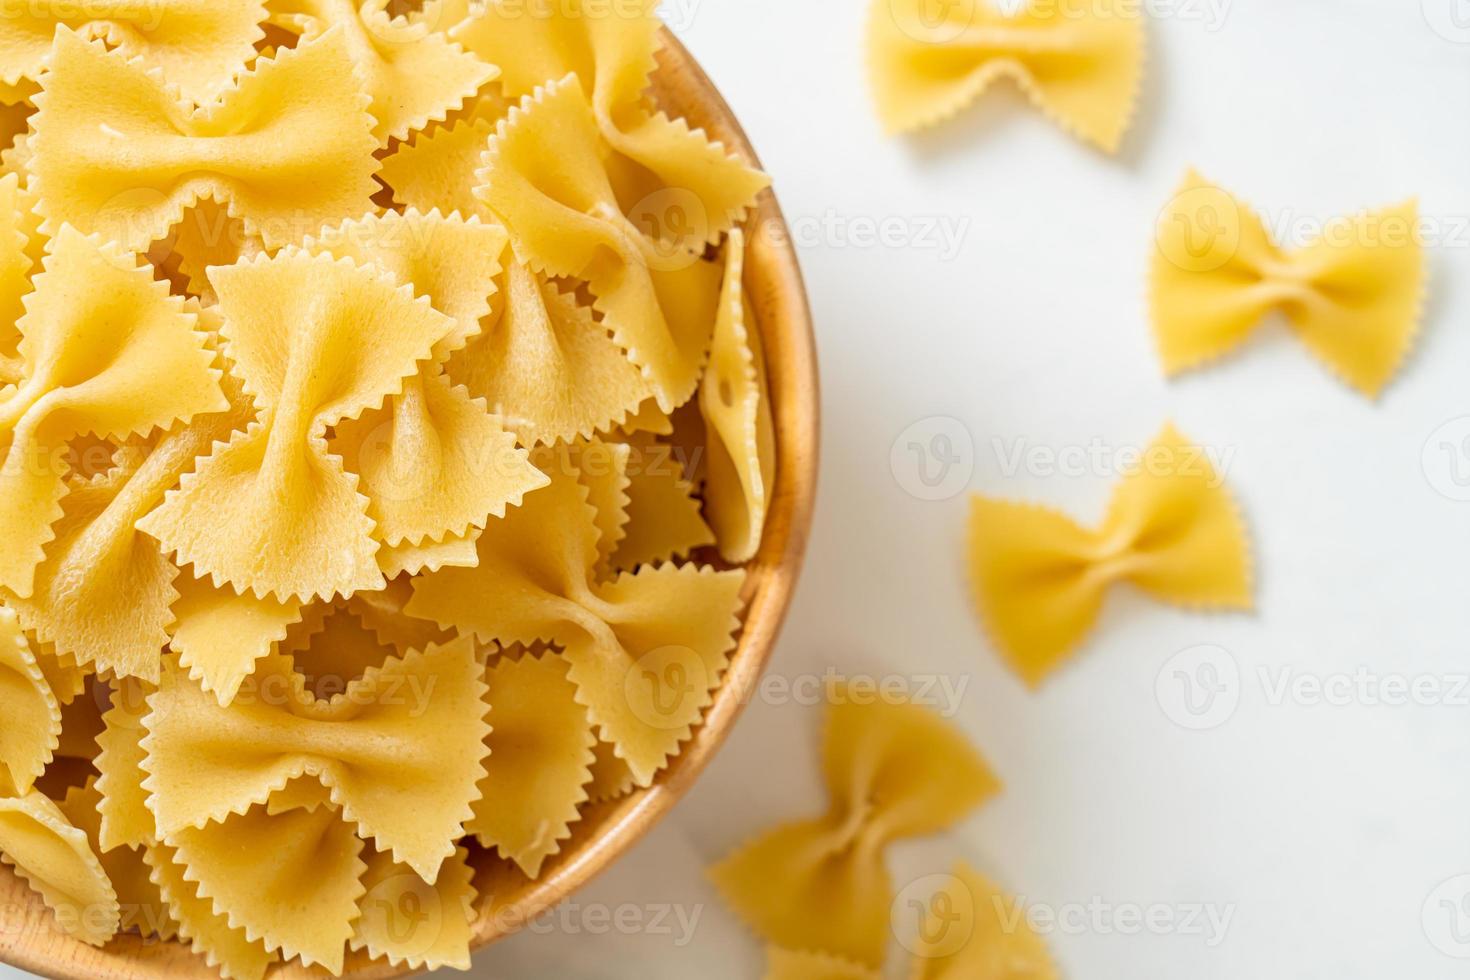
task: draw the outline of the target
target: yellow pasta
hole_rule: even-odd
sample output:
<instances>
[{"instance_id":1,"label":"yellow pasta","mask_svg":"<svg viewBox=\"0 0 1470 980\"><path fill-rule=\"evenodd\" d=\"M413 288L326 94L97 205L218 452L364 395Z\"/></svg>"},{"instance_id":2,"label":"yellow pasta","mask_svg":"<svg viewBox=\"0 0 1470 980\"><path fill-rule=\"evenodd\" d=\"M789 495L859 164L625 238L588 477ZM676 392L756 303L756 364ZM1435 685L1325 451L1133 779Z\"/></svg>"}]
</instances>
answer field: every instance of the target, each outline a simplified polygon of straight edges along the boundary
<instances>
[{"instance_id":1,"label":"yellow pasta","mask_svg":"<svg viewBox=\"0 0 1470 980\"><path fill-rule=\"evenodd\" d=\"M403 391L391 397L382 409L372 409L339 425L332 445L349 471L361 476L360 490L369 497L368 515L376 523L375 536L390 548L420 547L466 537L519 502L525 493L544 485L547 479L531 465L500 418L440 370L405 381ZM455 319L456 329L437 343L432 356L438 365L480 331L480 319L486 315L506 237L503 229L477 220L414 211L347 223L307 242L307 249L372 264L430 301L435 309ZM424 556L413 571L419 571L433 560ZM398 567L411 563L400 555Z\"/></svg>"},{"instance_id":2,"label":"yellow pasta","mask_svg":"<svg viewBox=\"0 0 1470 980\"><path fill-rule=\"evenodd\" d=\"M1302 343L1341 379L1368 397L1376 397L1397 371L1416 336L1425 292L1426 270L1417 204L1413 201L1329 223L1315 242L1291 253L1274 241L1262 220L1225 191L1192 172L1159 218L1152 268L1151 304L1154 333L1166 372L1173 375L1207 362L1242 344L1271 311L1281 311Z\"/></svg>"},{"instance_id":3,"label":"yellow pasta","mask_svg":"<svg viewBox=\"0 0 1470 980\"><path fill-rule=\"evenodd\" d=\"M700 502L693 496L694 488L678 471L676 462L664 452L636 446L632 451L634 464L630 472L623 534L610 558L611 566L619 570L632 570L640 566L687 558L695 549L715 543L715 536L702 516Z\"/></svg>"},{"instance_id":4,"label":"yellow pasta","mask_svg":"<svg viewBox=\"0 0 1470 980\"><path fill-rule=\"evenodd\" d=\"M292 631L278 649L291 657L293 669L304 678L306 686L316 697L327 699L343 694L348 684L364 675L370 669L380 668L397 653L368 628L342 604L336 604L320 618L320 623L311 622L306 630Z\"/></svg>"},{"instance_id":5,"label":"yellow pasta","mask_svg":"<svg viewBox=\"0 0 1470 980\"><path fill-rule=\"evenodd\" d=\"M523 445L569 442L613 429L653 395L652 385L594 317L593 310L509 254L486 329L449 358L447 369L451 377L489 405L518 436ZM423 212L434 209L495 217L474 193L482 155L496 127L486 119L472 117L418 136L385 159L382 176L400 203Z\"/></svg>"},{"instance_id":6,"label":"yellow pasta","mask_svg":"<svg viewBox=\"0 0 1470 980\"><path fill-rule=\"evenodd\" d=\"M595 570L597 577L605 579L611 571L611 558L625 536L627 528L632 447L627 444L595 439L538 451L537 458L548 472L574 475L587 491L587 501L593 509L597 538L597 559Z\"/></svg>"},{"instance_id":7,"label":"yellow pasta","mask_svg":"<svg viewBox=\"0 0 1470 980\"><path fill-rule=\"evenodd\" d=\"M939 890L927 899L919 929L912 941L914 955L910 980L969 980L980 977L1002 980L1056 980L1060 975L1042 939L1034 931L1019 900L1006 894L1000 887L961 862L943 879Z\"/></svg>"},{"instance_id":8,"label":"yellow pasta","mask_svg":"<svg viewBox=\"0 0 1470 980\"><path fill-rule=\"evenodd\" d=\"M549 653L539 656L499 657L486 672L494 726L489 741L484 793L467 828L485 847L495 847L502 856L515 862L530 878L537 878L544 861L559 850L588 795L585 787L591 780L592 746L595 741L585 708L575 701L576 689L567 678L567 663L560 657Z\"/></svg>"},{"instance_id":9,"label":"yellow pasta","mask_svg":"<svg viewBox=\"0 0 1470 980\"><path fill-rule=\"evenodd\" d=\"M368 212L375 189L372 126L342 32L331 33L260 62L208 109L191 111L180 105L163 80L124 56L62 29L57 39L33 124L30 186L51 231L67 222L86 232L100 231L136 251L165 236L189 204L206 195L231 206L251 235L260 235L267 247L278 248L325 224Z\"/></svg>"},{"instance_id":10,"label":"yellow pasta","mask_svg":"<svg viewBox=\"0 0 1470 980\"><path fill-rule=\"evenodd\" d=\"M290 627L301 620L303 603L295 599L280 600L271 596L259 597L249 592L237 593L231 586L217 587L209 580L185 573L173 581L178 597L171 610L175 620L169 631L169 647L178 654L180 663L205 690L215 694L222 705L228 705L259 660L270 653L274 644L285 639Z\"/></svg>"},{"instance_id":11,"label":"yellow pasta","mask_svg":"<svg viewBox=\"0 0 1470 980\"><path fill-rule=\"evenodd\" d=\"M145 860L143 847L120 846L106 851L100 844L100 808L103 801L94 779L89 779L85 785L71 788L57 806L72 825L86 834L91 847L116 890L120 912L119 931L136 929L144 939L170 940L177 935L177 927L157 887L151 880L151 872Z\"/></svg>"},{"instance_id":12,"label":"yellow pasta","mask_svg":"<svg viewBox=\"0 0 1470 980\"><path fill-rule=\"evenodd\" d=\"M155 824L142 784L145 774L141 767L146 754L142 741L145 735L143 719L148 712L147 697L150 692L140 683L122 682L113 691L111 705L103 717L104 729L98 739L100 751L94 763L99 775L97 786L102 801L99 807L100 821L98 834L101 848L106 852L121 847L142 848L156 840Z\"/></svg>"},{"instance_id":13,"label":"yellow pasta","mask_svg":"<svg viewBox=\"0 0 1470 980\"><path fill-rule=\"evenodd\" d=\"M639 785L647 786L699 721L724 670L738 623L744 572L664 565L600 582L595 573L598 561L596 513L575 474L553 473L551 485L528 496L523 506L479 542L479 565L472 569L449 568L417 578L407 612L488 641L510 644L552 640L563 646L578 699L600 732L632 770Z\"/></svg>"},{"instance_id":14,"label":"yellow pasta","mask_svg":"<svg viewBox=\"0 0 1470 980\"><path fill-rule=\"evenodd\" d=\"M529 96L502 122L486 153L475 193L509 231L517 255L538 272L586 280L612 337L651 382L660 407L667 413L694 393L710 344L720 279L718 268L693 256L660 257L656 245L624 214L600 155L597 121L575 76L569 76Z\"/></svg>"},{"instance_id":15,"label":"yellow pasta","mask_svg":"<svg viewBox=\"0 0 1470 980\"><path fill-rule=\"evenodd\" d=\"M393 659L352 684L340 698L318 702L280 654L267 658L252 677L253 692L223 709L176 668L165 669L159 691L150 697L142 767L149 775L143 784L159 835L166 840L181 830L243 814L299 775L314 777L331 791L331 800L364 835L431 883L462 833L483 774L484 738L488 731L481 666L468 639ZM416 746L412 757L394 757L375 750L387 738ZM258 744L255 732L273 731L270 749Z\"/></svg>"},{"instance_id":16,"label":"yellow pasta","mask_svg":"<svg viewBox=\"0 0 1470 980\"><path fill-rule=\"evenodd\" d=\"M998 781L984 761L956 729L933 712L913 704L878 700L859 704L839 691L828 710L823 749L823 771L831 808L824 817L781 825L737 850L710 870L712 879L733 909L764 939L786 949L816 949L870 968L880 968L886 950L893 887L885 862L885 848L895 840L936 833L947 828L1000 789Z\"/></svg>"},{"instance_id":17,"label":"yellow pasta","mask_svg":"<svg viewBox=\"0 0 1470 980\"><path fill-rule=\"evenodd\" d=\"M393 966L417 970L448 968L464 971L471 968L470 948L474 898L473 869L468 865L466 849L460 848L441 868L436 882L430 885L411 870L376 852L365 858L367 866L361 881L365 890L349 947L355 950L365 950L373 957L387 959Z\"/></svg>"},{"instance_id":18,"label":"yellow pasta","mask_svg":"<svg viewBox=\"0 0 1470 980\"><path fill-rule=\"evenodd\" d=\"M243 220L230 214L228 208L211 197L203 197L185 209L181 218L171 229L170 235L151 247L162 248L163 254L154 261L183 286L185 292L212 306L217 302L217 297L207 277L208 266L233 264L242 259L253 258L266 250L261 235L247 231Z\"/></svg>"},{"instance_id":19,"label":"yellow pasta","mask_svg":"<svg viewBox=\"0 0 1470 980\"><path fill-rule=\"evenodd\" d=\"M565 443L610 431L630 417L644 401L652 398L653 386L595 318L591 309L519 262L512 262L504 272L504 287L498 296L495 313L481 336L471 339L463 350L451 356L447 368L450 375L502 416L524 445Z\"/></svg>"},{"instance_id":20,"label":"yellow pasta","mask_svg":"<svg viewBox=\"0 0 1470 980\"><path fill-rule=\"evenodd\" d=\"M66 439L89 432L118 440L228 408L196 317L127 255L112 245L65 227L54 241L44 271L37 276L20 324L21 378L10 388L0 389L0 449L5 455L0 471L0 535L9 545L0 551L0 586L25 599L32 595L43 546L54 537L52 527L60 517L69 486L49 460L64 449ZM53 393L65 390L66 411L58 411L63 399ZM127 329L98 329L107 324L125 324Z\"/></svg>"},{"instance_id":21,"label":"yellow pasta","mask_svg":"<svg viewBox=\"0 0 1470 980\"><path fill-rule=\"evenodd\" d=\"M759 337L746 302L743 283L744 235L736 228L727 240L727 265L707 374L700 387L699 403L707 431L705 449L707 511L724 558L738 563L753 558L762 537L774 481L774 434L770 403L760 352Z\"/></svg>"},{"instance_id":22,"label":"yellow pasta","mask_svg":"<svg viewBox=\"0 0 1470 980\"><path fill-rule=\"evenodd\" d=\"M384 159L380 177L391 190L397 204L424 212L435 210L469 216L480 210L479 200L474 196L475 171L495 129L493 121L479 118L465 119L418 134L410 141L402 143Z\"/></svg>"},{"instance_id":23,"label":"yellow pasta","mask_svg":"<svg viewBox=\"0 0 1470 980\"><path fill-rule=\"evenodd\" d=\"M92 673L68 656L58 655L53 645L40 640L32 633L26 634L41 670L57 699L63 706L68 704L85 690L87 679Z\"/></svg>"},{"instance_id":24,"label":"yellow pasta","mask_svg":"<svg viewBox=\"0 0 1470 980\"><path fill-rule=\"evenodd\" d=\"M347 609L363 626L374 634L380 643L392 647L400 657L415 649L422 649L432 644L441 644L453 639L453 634L442 629L432 622L410 616L404 608L412 596L411 577L399 576L389 581L382 591L356 593L347 603Z\"/></svg>"},{"instance_id":25,"label":"yellow pasta","mask_svg":"<svg viewBox=\"0 0 1470 980\"><path fill-rule=\"evenodd\" d=\"M177 924L180 938L211 967L216 968L226 980L263 980L267 970L280 957L267 951L262 942L248 939L244 929L233 927L225 915L216 911L212 901L198 896L198 886L185 877L185 868L176 859L174 849L164 844L155 844L145 849L144 858L150 869L150 878L168 907L170 916Z\"/></svg>"},{"instance_id":26,"label":"yellow pasta","mask_svg":"<svg viewBox=\"0 0 1470 980\"><path fill-rule=\"evenodd\" d=\"M199 897L213 902L216 911L226 913L232 926L243 929L248 939L261 941L267 950L288 959L299 956L305 965L319 964L339 975L364 889L361 880L366 867L360 857L364 844L336 807L326 801L326 791L317 784L318 799L271 814L263 804L202 827L185 827L169 837L177 862L184 866L187 880L197 883ZM249 849L238 846L243 839L253 842Z\"/></svg>"},{"instance_id":27,"label":"yellow pasta","mask_svg":"<svg viewBox=\"0 0 1470 980\"><path fill-rule=\"evenodd\" d=\"M613 746L609 743L599 741L593 746L594 760L590 767L591 779L587 786L587 793L592 802L603 802L625 796L635 788L635 778L627 763L617 756Z\"/></svg>"},{"instance_id":28,"label":"yellow pasta","mask_svg":"<svg viewBox=\"0 0 1470 980\"><path fill-rule=\"evenodd\" d=\"M450 36L501 69L500 87L511 99L520 99L573 73L582 84L604 141L618 156L609 163L620 199L642 232L671 249L700 249L734 226L769 180L681 121L651 109L643 98L660 46L658 0L634 0L613 14L595 0L567 0L558 17L528 16L518 0L487 0L449 31Z\"/></svg>"},{"instance_id":29,"label":"yellow pasta","mask_svg":"<svg viewBox=\"0 0 1470 980\"><path fill-rule=\"evenodd\" d=\"M740 294L741 222L768 179L701 131L663 113L649 93L661 37L654 0L640 0L611 19L579 0L521 18L508 3L276 0L213 4L166 0L145 13L114 0L83 8L44 0L0 23L0 582L0 855L75 940L101 946L121 932L185 945L225 979L262 980L277 967L341 974L360 958L386 969L465 969L502 883L535 880L609 801L654 783L705 717L736 645L747 586L743 569L699 565L733 507L746 545L761 534L739 452L711 491L671 453L704 421L694 398L735 371L741 385L730 423L742 427L764 403L747 397L762 356Z\"/></svg>"},{"instance_id":30,"label":"yellow pasta","mask_svg":"<svg viewBox=\"0 0 1470 980\"><path fill-rule=\"evenodd\" d=\"M17 797L0 797L0 859L13 868L56 914L58 927L78 940L96 946L104 945L118 930L121 918L116 891L84 832L73 826L55 803L34 788Z\"/></svg>"},{"instance_id":31,"label":"yellow pasta","mask_svg":"<svg viewBox=\"0 0 1470 980\"><path fill-rule=\"evenodd\" d=\"M234 0L230 3L204 4L181 0L142 4L129 0L91 0L84 4L58 2L18 5L0 20L0 80L7 86L40 79L58 27L69 28L85 36L98 38L151 68L158 68L185 98L202 103L226 86L254 55L254 43L261 35L260 23L266 18L264 0Z\"/></svg>"},{"instance_id":32,"label":"yellow pasta","mask_svg":"<svg viewBox=\"0 0 1470 980\"><path fill-rule=\"evenodd\" d=\"M952 3L937 7L922 0L872 0L868 32L870 77L880 120L890 132L910 131L942 122L974 102L996 79L1011 77L1040 109L1069 131L1109 153L1116 152L1134 112L1144 59L1145 29L1141 6L1128 0L1023 0L1012 13L986 2Z\"/></svg>"},{"instance_id":33,"label":"yellow pasta","mask_svg":"<svg viewBox=\"0 0 1470 980\"><path fill-rule=\"evenodd\" d=\"M455 323L376 270L288 248L274 257L213 269L210 278L220 296L225 352L260 411L259 423L218 448L137 526L160 540L179 562L258 596L324 598L383 587L369 503L324 439L326 428L358 415L399 391ZM323 304L322 294L338 298Z\"/></svg>"},{"instance_id":34,"label":"yellow pasta","mask_svg":"<svg viewBox=\"0 0 1470 980\"><path fill-rule=\"evenodd\" d=\"M498 75L498 68L463 51L459 45L432 31L418 16L395 18L388 13L390 0L271 0L271 21L309 40L332 30L341 32L352 55L353 66L371 97L371 110L375 119L374 134L383 144L392 139L403 139L433 120L443 120L449 112Z\"/></svg>"},{"instance_id":35,"label":"yellow pasta","mask_svg":"<svg viewBox=\"0 0 1470 980\"><path fill-rule=\"evenodd\" d=\"M7 721L0 728L0 795L23 793L30 789L57 751L62 730L61 708L34 655L13 610L0 605L0 712Z\"/></svg>"},{"instance_id":36,"label":"yellow pasta","mask_svg":"<svg viewBox=\"0 0 1470 980\"><path fill-rule=\"evenodd\" d=\"M21 187L18 173L6 173L0 180L0 386L19 381L23 370L18 349L21 336L16 326L24 311L23 300L31 288L30 277L35 265L30 254L29 209L32 203Z\"/></svg>"},{"instance_id":37,"label":"yellow pasta","mask_svg":"<svg viewBox=\"0 0 1470 980\"><path fill-rule=\"evenodd\" d=\"M1120 482L1100 528L1084 530L1064 514L1042 507L974 497L970 520L969 561L977 606L1002 655L1019 677L1036 687L1081 643L1096 621L1109 586L1125 581L1158 599L1188 608L1249 609L1252 604L1252 570L1248 539L1237 505L1202 449L1187 442L1172 426L1167 426Z\"/></svg>"}]
</instances>

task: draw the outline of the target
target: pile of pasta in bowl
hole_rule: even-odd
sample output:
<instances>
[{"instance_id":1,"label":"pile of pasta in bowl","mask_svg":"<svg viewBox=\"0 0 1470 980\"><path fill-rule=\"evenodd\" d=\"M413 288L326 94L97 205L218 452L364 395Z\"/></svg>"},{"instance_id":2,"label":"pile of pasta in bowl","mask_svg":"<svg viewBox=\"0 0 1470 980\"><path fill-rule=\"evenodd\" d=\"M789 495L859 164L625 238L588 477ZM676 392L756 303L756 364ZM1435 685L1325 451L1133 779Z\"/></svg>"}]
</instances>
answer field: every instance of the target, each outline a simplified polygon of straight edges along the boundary
<instances>
[{"instance_id":1,"label":"pile of pasta in bowl","mask_svg":"<svg viewBox=\"0 0 1470 980\"><path fill-rule=\"evenodd\" d=\"M469 856L485 852L534 880L590 805L653 784L702 720L739 635L745 564L758 550L773 476L773 439L759 339L742 286L743 220L767 180L717 142L656 108L647 90L660 40L655 1L464 4L441 0L399 11L383 0L241 0L235 3L33 10L0 24L0 94L8 142L0 166L0 662L0 856L51 911L50 927L100 947L124 932L188 945L224 976L252 980L291 959L340 975L348 952L411 968L467 967L478 895ZM406 896L436 912L432 929L401 929L389 913Z\"/></svg>"}]
</instances>

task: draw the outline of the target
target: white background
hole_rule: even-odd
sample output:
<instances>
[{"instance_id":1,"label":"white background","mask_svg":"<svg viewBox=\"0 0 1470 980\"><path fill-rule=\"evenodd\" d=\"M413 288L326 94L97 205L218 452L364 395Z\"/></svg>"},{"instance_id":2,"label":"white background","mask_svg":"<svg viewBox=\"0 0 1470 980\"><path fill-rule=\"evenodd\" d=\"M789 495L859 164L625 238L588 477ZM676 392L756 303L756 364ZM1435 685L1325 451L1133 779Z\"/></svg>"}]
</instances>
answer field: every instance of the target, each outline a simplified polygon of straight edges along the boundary
<instances>
[{"instance_id":1,"label":"white background","mask_svg":"<svg viewBox=\"0 0 1470 980\"><path fill-rule=\"evenodd\" d=\"M1048 937L1065 975L1082 980L1465 977L1470 962L1456 960L1451 903L1470 890L1452 878L1470 871L1470 691L1454 690L1470 669L1470 504L1451 499L1470 458L1460 447L1470 404L1470 4L1460 0L1461 32L1448 28L1454 0L1298 0L1155 0L1140 113L1117 159L1097 153L1058 130L1006 85L954 122L916 140L884 139L870 110L863 54L864 4L856 0L666 0L666 13L745 123L798 233L817 326L825 401L821 495L805 575L772 669L788 679L837 671L966 685L954 717L1005 779L1006 791L947 837L896 846L889 855L898 886L966 858L1033 903L1059 911L1092 905L1086 920ZM971 490L1057 504L1088 523L1099 518L1114 478L1109 472L1047 473L1044 453L1142 446L1166 420L1222 454L1257 543L1259 613L1215 618L1175 612L1120 590L1076 662L1034 695L1002 668L972 617L963 577L964 495L933 503L912 496L913 466L891 467L890 447L910 425L926 439L937 415L959 419ZM1145 283L1153 220L1191 164L1288 227L1417 195L1431 224L1431 293L1422 337L1401 375L1377 405L1344 389L1275 323L1229 361L1172 384L1163 381L1146 326ZM645 842L537 933L518 936L477 956L476 977L757 978L764 957L703 880L704 867L771 822L822 812L816 765L817 707L757 701L699 786ZM1444 703L1388 706L1354 688L1343 705L1273 695L1282 677L1348 681L1358 669L1439 685ZM1170 684L1210 656L1230 686L1205 731L1187 730ZM1122 935L1116 918L1132 906L1184 916L1197 904L1232 917L1222 941L1198 930ZM673 930L600 931L598 911L651 918L668 904ZM924 236L935 218L962 237L949 252ZM869 243L863 231L888 220L891 246ZM895 942L890 974L908 969Z\"/></svg>"}]
</instances>

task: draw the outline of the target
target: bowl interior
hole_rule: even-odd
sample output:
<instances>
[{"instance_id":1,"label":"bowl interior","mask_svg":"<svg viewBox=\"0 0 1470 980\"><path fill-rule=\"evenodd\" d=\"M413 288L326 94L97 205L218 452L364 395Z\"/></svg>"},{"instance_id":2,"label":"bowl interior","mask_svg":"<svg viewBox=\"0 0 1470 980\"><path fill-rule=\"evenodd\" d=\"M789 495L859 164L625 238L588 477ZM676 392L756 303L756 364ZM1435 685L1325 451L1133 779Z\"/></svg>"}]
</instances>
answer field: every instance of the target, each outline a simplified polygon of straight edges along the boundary
<instances>
[{"instance_id":1,"label":"bowl interior","mask_svg":"<svg viewBox=\"0 0 1470 980\"><path fill-rule=\"evenodd\" d=\"M814 344L807 302L794 252L776 198L767 190L748 221L745 285L764 345L776 438L777 475L760 552L748 566L746 621L726 677L702 725L653 787L588 809L559 854L548 861L539 880L531 881L493 855L477 850L472 854L480 896L474 942L476 949L498 940L571 894L640 839L691 786L725 738L758 681L791 598L805 546L815 494L819 407ZM0 867L0 960L41 975L92 980L137 980L216 975L179 943L144 942L135 935L119 936L103 950L87 946L58 931L50 914L8 867ZM687 51L667 32L653 91L662 106L754 163L757 159L732 113ZM381 980L410 972L359 956L350 957L343 975L365 980ZM269 976L283 980L327 975L297 966L281 966Z\"/></svg>"}]
</instances>

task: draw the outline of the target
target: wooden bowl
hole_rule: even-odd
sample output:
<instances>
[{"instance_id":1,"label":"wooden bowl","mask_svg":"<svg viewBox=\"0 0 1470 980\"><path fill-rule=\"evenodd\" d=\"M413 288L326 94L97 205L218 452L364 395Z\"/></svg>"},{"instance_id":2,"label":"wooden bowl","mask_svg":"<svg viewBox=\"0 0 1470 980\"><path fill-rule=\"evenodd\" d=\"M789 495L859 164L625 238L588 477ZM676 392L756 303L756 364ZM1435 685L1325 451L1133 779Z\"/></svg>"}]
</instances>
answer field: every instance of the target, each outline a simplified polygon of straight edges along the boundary
<instances>
[{"instance_id":1,"label":"wooden bowl","mask_svg":"<svg viewBox=\"0 0 1470 980\"><path fill-rule=\"evenodd\" d=\"M788 607L803 558L815 496L819 429L819 401L814 342L808 306L798 265L777 200L767 190L749 220L745 284L764 344L776 435L777 476L760 552L748 568L746 617L738 648L704 723L652 788L588 809L559 854L548 861L539 880L529 881L504 862L478 850L473 854L481 896L474 935L475 949L491 944L569 896L629 849L687 792L727 736L763 672ZM59 931L38 898L7 868L0 865L0 961L41 975L79 980L157 980L218 975L179 943L146 942L131 933L117 937L104 950L88 946ZM740 126L707 76L673 35L667 34L653 86L658 102L753 163L759 163ZM350 955L343 975L360 980L385 980L411 972ZM271 980L302 980L327 974L291 965L274 968Z\"/></svg>"}]
</instances>

